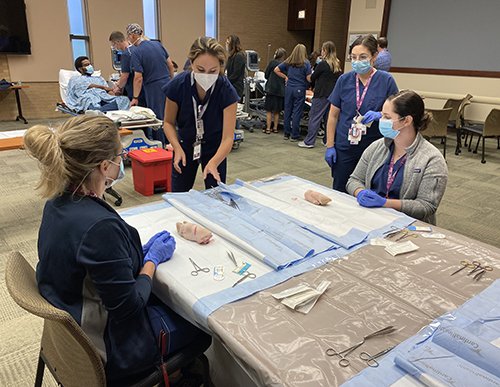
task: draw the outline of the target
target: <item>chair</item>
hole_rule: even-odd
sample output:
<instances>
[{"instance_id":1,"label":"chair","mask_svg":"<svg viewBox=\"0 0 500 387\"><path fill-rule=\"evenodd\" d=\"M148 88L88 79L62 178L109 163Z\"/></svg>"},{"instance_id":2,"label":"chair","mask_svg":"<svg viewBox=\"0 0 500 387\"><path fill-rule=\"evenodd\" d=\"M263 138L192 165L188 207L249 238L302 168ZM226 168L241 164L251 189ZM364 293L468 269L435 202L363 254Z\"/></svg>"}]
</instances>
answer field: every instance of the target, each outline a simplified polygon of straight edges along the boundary
<instances>
[{"instance_id":1,"label":"chair","mask_svg":"<svg viewBox=\"0 0 500 387\"><path fill-rule=\"evenodd\" d=\"M29 312L44 319L44 326L41 341L41 346L35 383L35 387L41 387L45 365L49 369L59 385L65 387L80 386L107 387L103 363L94 345L69 313L53 306L39 294L34 269L19 252L12 252L8 258L5 277L8 291L17 304ZM198 358L203 364L203 379L204 386L211 386L207 357L203 354L211 344L211 336L204 335L200 339L173 353L165 361L169 374L190 364ZM149 374L129 378L116 384L122 387L151 387L163 381L163 375L160 369L153 369Z\"/></svg>"},{"instance_id":2,"label":"chair","mask_svg":"<svg viewBox=\"0 0 500 387\"><path fill-rule=\"evenodd\" d=\"M455 129L457 134L457 146L455 152L457 156L460 152L461 144L461 127L464 123L464 115L465 107L471 103L470 100L474 97L468 93L464 98L460 99L448 99L443 107L443 109L451 107L453 109L450 115L450 119L448 123L448 127Z\"/></svg>"},{"instance_id":3,"label":"chair","mask_svg":"<svg viewBox=\"0 0 500 387\"><path fill-rule=\"evenodd\" d=\"M433 115L433 119L428 126L426 130L421 133L423 137L428 140L431 138L441 138L444 144L443 153L444 158L446 158L446 144L448 124L450 116L453 110L451 107L443 109L425 109Z\"/></svg>"},{"instance_id":4,"label":"chair","mask_svg":"<svg viewBox=\"0 0 500 387\"><path fill-rule=\"evenodd\" d=\"M471 151L472 138L475 133L479 135L475 150L474 149L473 153L477 153L478 146L482 137L482 156L481 163L486 163L485 156L485 138L497 137L497 149L500 149L500 109L492 109L486 118L484 124L480 123L471 123L463 126L462 130L470 133L471 137L469 144L468 150Z\"/></svg>"}]
</instances>

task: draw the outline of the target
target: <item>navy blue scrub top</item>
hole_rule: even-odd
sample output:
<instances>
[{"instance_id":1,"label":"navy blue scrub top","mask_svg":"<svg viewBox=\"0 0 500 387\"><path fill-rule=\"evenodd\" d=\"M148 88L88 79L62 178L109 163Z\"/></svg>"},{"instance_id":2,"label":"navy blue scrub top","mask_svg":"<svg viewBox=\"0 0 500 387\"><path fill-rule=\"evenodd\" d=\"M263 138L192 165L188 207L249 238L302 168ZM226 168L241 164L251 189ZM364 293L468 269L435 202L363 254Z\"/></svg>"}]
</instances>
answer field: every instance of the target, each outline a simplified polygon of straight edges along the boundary
<instances>
[{"instance_id":1,"label":"navy blue scrub top","mask_svg":"<svg viewBox=\"0 0 500 387\"><path fill-rule=\"evenodd\" d=\"M160 42L144 40L138 45L132 53L131 59L133 71L143 73L143 84L146 85L155 81L162 80L164 79L167 83L170 78L170 73L166 61L170 56Z\"/></svg>"},{"instance_id":2,"label":"navy blue scrub top","mask_svg":"<svg viewBox=\"0 0 500 387\"><path fill-rule=\"evenodd\" d=\"M374 121L367 130L367 134L362 136L361 141L356 145L351 145L348 139L348 132L353 119L356 115L356 73L352 71L340 76L335 85L335 87L328 100L331 104L340 109L340 114L336 129L335 140L335 148L342 150L352 150L359 149L360 153L376 140L382 137L379 131L378 125L378 121ZM366 94L360 109L360 114L365 115L369 110L380 112L385 101L390 96L398 92L398 88L393 78L389 73L382 71L376 71L373 76ZM359 88L360 98L363 93L365 86L359 81Z\"/></svg>"},{"instance_id":3,"label":"navy blue scrub top","mask_svg":"<svg viewBox=\"0 0 500 387\"><path fill-rule=\"evenodd\" d=\"M391 159L393 154L393 150L394 146L391 144L391 152L389 156L383 165L379 168L375 174L372 179L371 185L371 189L375 192L380 196L385 198L387 191L387 184L389 168ZM404 157L403 155L399 160L396 161L393 168L393 172L397 170L396 176L390 189L388 197L390 199L400 199L400 191L403 180L404 174L404 168L406 163L399 167Z\"/></svg>"},{"instance_id":4,"label":"navy blue scrub top","mask_svg":"<svg viewBox=\"0 0 500 387\"><path fill-rule=\"evenodd\" d=\"M307 60L302 67L296 67L290 66L284 62L278 65L279 70L288 76L287 86L292 87L301 87L305 89L309 89L310 85L306 78L307 76L312 74L312 71L310 63Z\"/></svg>"},{"instance_id":5,"label":"navy blue scrub top","mask_svg":"<svg viewBox=\"0 0 500 387\"><path fill-rule=\"evenodd\" d=\"M208 106L202 118L205 132L203 138L202 151L205 155L210 154L215 154L220 145L222 139L223 125L223 113L224 109L240 100L234 88L226 77L219 75L212 93L209 91L203 101L199 101L198 93L196 87L196 81L191 85L191 75L192 71L185 71L175 77L170 81L165 89L165 93L168 99L174 102L178 105L178 110L176 120L178 128L178 137L182 147L186 150L190 150L196 139L196 132L194 110L192 97L194 97L199 106L206 104L208 100Z\"/></svg>"},{"instance_id":6,"label":"navy blue scrub top","mask_svg":"<svg viewBox=\"0 0 500 387\"><path fill-rule=\"evenodd\" d=\"M130 99L134 98L133 97L133 88L134 72L132 68L131 60L131 56L135 46L131 45L122 51L121 62L121 73L129 73L126 83L124 87L125 88ZM140 95L140 98L144 99L144 90L142 87Z\"/></svg>"}]
</instances>

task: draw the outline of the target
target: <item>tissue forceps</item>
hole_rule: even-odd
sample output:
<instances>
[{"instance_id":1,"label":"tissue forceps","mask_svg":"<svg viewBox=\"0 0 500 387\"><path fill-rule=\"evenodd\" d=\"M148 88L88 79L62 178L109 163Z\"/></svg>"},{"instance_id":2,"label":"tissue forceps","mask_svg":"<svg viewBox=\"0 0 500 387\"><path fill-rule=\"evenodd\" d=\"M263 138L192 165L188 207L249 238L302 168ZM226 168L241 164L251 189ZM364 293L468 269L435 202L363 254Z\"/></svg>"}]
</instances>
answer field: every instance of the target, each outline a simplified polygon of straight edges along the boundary
<instances>
[{"instance_id":1,"label":"tissue forceps","mask_svg":"<svg viewBox=\"0 0 500 387\"><path fill-rule=\"evenodd\" d=\"M193 276L197 276L198 275L200 271L206 273L210 271L210 270L208 267L202 268L195 263L190 257L189 259L190 261L193 265L195 269L196 270L191 271L191 275Z\"/></svg>"},{"instance_id":2,"label":"tissue forceps","mask_svg":"<svg viewBox=\"0 0 500 387\"><path fill-rule=\"evenodd\" d=\"M453 272L453 273L449 275L452 276L455 274L468 267L469 268L473 268L477 265L479 265L481 264L477 261L472 262L474 263L470 263L464 260L459 263L463 266L462 267Z\"/></svg>"},{"instance_id":3,"label":"tissue forceps","mask_svg":"<svg viewBox=\"0 0 500 387\"><path fill-rule=\"evenodd\" d=\"M388 238L390 238L396 234L400 232L400 230L395 226L391 226L391 229L383 233L382 235L384 235Z\"/></svg>"},{"instance_id":4,"label":"tissue forceps","mask_svg":"<svg viewBox=\"0 0 500 387\"><path fill-rule=\"evenodd\" d=\"M364 360L369 367L374 367L374 368L379 366L379 363L375 360L378 358L382 356L391 351L391 350L396 347L390 347L374 355L370 355L369 353L362 351L359 356L361 360Z\"/></svg>"}]
</instances>

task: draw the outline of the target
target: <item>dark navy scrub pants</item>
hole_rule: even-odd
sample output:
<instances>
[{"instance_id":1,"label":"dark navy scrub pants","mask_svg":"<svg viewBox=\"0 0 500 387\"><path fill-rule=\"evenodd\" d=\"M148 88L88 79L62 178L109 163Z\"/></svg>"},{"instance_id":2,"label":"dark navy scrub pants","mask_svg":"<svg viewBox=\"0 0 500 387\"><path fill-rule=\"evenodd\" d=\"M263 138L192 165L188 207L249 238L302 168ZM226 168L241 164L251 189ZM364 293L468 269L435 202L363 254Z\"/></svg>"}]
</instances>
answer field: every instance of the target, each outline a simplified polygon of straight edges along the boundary
<instances>
[{"instance_id":1,"label":"dark navy scrub pants","mask_svg":"<svg viewBox=\"0 0 500 387\"><path fill-rule=\"evenodd\" d=\"M293 110L293 119L291 137L295 139L299 137L300 131L300 121L301 117L302 117L305 99L305 88L301 86L302 87L287 86L285 92L284 122L284 135L290 135L290 123Z\"/></svg>"}]
</instances>

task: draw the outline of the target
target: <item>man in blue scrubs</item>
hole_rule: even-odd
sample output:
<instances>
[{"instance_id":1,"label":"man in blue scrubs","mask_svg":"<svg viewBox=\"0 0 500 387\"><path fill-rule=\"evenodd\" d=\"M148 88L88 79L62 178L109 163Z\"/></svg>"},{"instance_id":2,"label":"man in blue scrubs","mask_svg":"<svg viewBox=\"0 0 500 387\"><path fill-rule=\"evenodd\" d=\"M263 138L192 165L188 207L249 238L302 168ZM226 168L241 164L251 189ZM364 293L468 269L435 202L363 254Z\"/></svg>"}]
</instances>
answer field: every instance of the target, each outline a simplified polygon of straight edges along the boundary
<instances>
[{"instance_id":1,"label":"man in blue scrubs","mask_svg":"<svg viewBox=\"0 0 500 387\"><path fill-rule=\"evenodd\" d=\"M159 120L163 120L166 100L165 95L162 89L174 76L174 68L168 53L163 46L159 42L155 41L146 40L144 36L142 27L134 23L128 25L126 30L129 41L136 47L131 56L132 68L134 75L133 97L130 106L137 106L140 93L143 87L145 94L147 107L153 110ZM164 146L167 141L163 129L153 130L153 139L161 141Z\"/></svg>"},{"instance_id":2,"label":"man in blue scrubs","mask_svg":"<svg viewBox=\"0 0 500 387\"><path fill-rule=\"evenodd\" d=\"M121 72L120 77L113 90L115 94L117 94L125 89L130 101L133 99L133 87L134 73L131 64L131 55L135 47L127 42L123 33L119 31L115 31L111 33L109 40L112 46L113 47L122 52L120 66L121 64ZM144 92L142 89L138 101L138 106L147 107Z\"/></svg>"}]
</instances>

